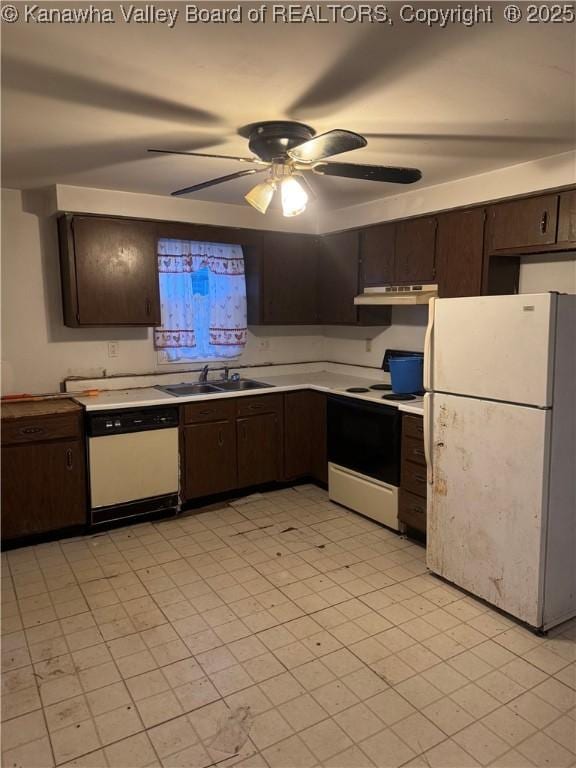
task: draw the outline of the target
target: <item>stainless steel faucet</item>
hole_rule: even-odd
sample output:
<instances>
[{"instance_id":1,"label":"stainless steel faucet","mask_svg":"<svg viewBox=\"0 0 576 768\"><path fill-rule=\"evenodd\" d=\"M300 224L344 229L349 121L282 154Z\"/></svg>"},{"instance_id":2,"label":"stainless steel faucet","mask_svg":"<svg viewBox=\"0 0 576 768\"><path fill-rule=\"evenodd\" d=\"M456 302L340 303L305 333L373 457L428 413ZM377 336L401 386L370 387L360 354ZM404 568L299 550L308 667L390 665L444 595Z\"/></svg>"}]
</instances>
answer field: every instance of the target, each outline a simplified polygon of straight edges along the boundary
<instances>
[{"instance_id":1,"label":"stainless steel faucet","mask_svg":"<svg viewBox=\"0 0 576 768\"><path fill-rule=\"evenodd\" d=\"M229 368L228 366L224 366L224 368L222 376L222 380L224 381L228 381L229 377Z\"/></svg>"},{"instance_id":2,"label":"stainless steel faucet","mask_svg":"<svg viewBox=\"0 0 576 768\"><path fill-rule=\"evenodd\" d=\"M209 365L208 364L203 367L199 377L199 382L202 383L206 383L207 381L209 369Z\"/></svg>"}]
</instances>

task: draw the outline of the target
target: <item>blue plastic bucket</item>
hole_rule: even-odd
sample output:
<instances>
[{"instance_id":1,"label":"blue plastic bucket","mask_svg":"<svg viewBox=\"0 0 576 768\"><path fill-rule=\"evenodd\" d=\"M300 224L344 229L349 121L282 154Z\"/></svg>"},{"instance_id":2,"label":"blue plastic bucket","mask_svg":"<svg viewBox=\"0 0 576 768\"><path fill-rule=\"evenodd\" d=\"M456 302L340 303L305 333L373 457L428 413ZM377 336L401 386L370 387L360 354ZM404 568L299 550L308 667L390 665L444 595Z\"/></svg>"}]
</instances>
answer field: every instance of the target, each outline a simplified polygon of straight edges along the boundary
<instances>
[{"instance_id":1,"label":"blue plastic bucket","mask_svg":"<svg viewBox=\"0 0 576 768\"><path fill-rule=\"evenodd\" d=\"M391 357L389 361L389 365L391 376L391 381L393 392L399 394L411 394L423 391L423 357L417 356L413 357Z\"/></svg>"}]
</instances>

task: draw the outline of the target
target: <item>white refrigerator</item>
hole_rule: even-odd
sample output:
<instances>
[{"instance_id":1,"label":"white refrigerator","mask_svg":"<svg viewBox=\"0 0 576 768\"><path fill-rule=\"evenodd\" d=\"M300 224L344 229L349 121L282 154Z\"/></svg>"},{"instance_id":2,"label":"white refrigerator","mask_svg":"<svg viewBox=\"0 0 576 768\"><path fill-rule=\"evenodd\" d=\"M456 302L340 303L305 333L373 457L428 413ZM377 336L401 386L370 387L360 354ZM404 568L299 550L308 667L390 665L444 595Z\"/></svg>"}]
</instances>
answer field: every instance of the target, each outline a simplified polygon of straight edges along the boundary
<instances>
[{"instance_id":1,"label":"white refrigerator","mask_svg":"<svg viewBox=\"0 0 576 768\"><path fill-rule=\"evenodd\" d=\"M427 537L427 564L431 571L533 627L544 630L576 616L576 296L548 293L431 300L425 346L424 377L424 431L428 478Z\"/></svg>"}]
</instances>

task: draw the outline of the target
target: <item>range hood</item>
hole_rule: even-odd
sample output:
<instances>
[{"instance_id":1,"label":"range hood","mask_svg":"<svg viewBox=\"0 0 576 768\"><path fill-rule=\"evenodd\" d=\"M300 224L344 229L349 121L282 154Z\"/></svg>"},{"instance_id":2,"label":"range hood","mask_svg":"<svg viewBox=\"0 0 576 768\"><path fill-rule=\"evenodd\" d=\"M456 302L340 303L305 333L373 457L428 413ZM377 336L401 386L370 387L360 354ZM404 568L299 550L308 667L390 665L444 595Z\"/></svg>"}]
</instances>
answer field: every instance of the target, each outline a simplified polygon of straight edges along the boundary
<instances>
[{"instance_id":1,"label":"range hood","mask_svg":"<svg viewBox=\"0 0 576 768\"><path fill-rule=\"evenodd\" d=\"M410 305L427 304L431 297L438 297L438 286L435 284L415 284L411 285L391 286L366 287L363 293L354 298L354 304L362 306L393 305Z\"/></svg>"}]
</instances>

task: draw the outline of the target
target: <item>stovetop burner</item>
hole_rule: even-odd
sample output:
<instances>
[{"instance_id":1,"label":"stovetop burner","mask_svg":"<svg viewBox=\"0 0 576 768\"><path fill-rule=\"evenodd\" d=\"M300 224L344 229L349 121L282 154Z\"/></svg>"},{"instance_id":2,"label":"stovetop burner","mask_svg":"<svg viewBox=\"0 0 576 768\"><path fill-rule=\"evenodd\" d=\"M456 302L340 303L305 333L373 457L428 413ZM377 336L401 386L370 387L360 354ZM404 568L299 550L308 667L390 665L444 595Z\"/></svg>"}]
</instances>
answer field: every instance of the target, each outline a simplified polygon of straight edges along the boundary
<instances>
[{"instance_id":1,"label":"stovetop burner","mask_svg":"<svg viewBox=\"0 0 576 768\"><path fill-rule=\"evenodd\" d=\"M379 384L371 385L370 388L371 390L382 391L390 391L392 388L391 384L390 384L382 383L384 384Z\"/></svg>"},{"instance_id":2,"label":"stovetop burner","mask_svg":"<svg viewBox=\"0 0 576 768\"><path fill-rule=\"evenodd\" d=\"M386 400L397 401L409 401L417 399L415 395L409 394L401 394L391 393L393 394L383 395L382 399Z\"/></svg>"},{"instance_id":3,"label":"stovetop burner","mask_svg":"<svg viewBox=\"0 0 576 768\"><path fill-rule=\"evenodd\" d=\"M350 387L345 390L346 392L353 393L364 393L369 392L369 389L365 387Z\"/></svg>"}]
</instances>

